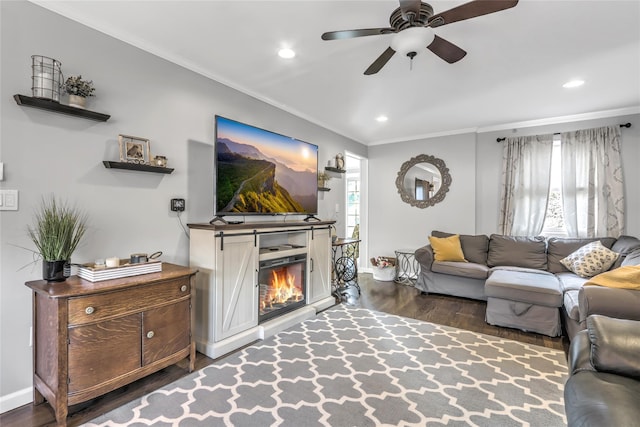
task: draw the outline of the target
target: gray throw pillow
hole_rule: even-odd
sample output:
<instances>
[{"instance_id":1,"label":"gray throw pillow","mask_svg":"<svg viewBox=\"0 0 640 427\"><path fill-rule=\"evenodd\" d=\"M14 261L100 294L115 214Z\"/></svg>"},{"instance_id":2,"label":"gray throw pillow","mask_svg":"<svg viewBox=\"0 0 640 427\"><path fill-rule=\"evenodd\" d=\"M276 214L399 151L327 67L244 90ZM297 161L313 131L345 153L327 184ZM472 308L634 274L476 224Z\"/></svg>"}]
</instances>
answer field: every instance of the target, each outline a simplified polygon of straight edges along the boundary
<instances>
[{"instance_id":1,"label":"gray throw pillow","mask_svg":"<svg viewBox=\"0 0 640 427\"><path fill-rule=\"evenodd\" d=\"M621 235L615 242L611 248L612 250L620 255L612 267L612 269L618 268L624 262L626 257L633 252L640 249L640 240L635 237L631 236Z\"/></svg>"},{"instance_id":2,"label":"gray throw pillow","mask_svg":"<svg viewBox=\"0 0 640 427\"><path fill-rule=\"evenodd\" d=\"M529 268L542 270L546 270L547 264L546 243L544 237L538 236L533 237L525 236L508 236L492 234L489 241L489 250L488 254L487 265L491 267L500 266L512 266Z\"/></svg>"},{"instance_id":3,"label":"gray throw pillow","mask_svg":"<svg viewBox=\"0 0 640 427\"><path fill-rule=\"evenodd\" d=\"M487 263L487 255L489 243L489 238L485 235L468 235L460 234L460 239L462 250L465 258L468 262L486 265ZM438 231L434 231L430 234L434 237L443 238L452 236L456 233L450 233Z\"/></svg>"},{"instance_id":4,"label":"gray throw pillow","mask_svg":"<svg viewBox=\"0 0 640 427\"><path fill-rule=\"evenodd\" d=\"M549 272L556 273L567 272L569 271L560 261L568 256L580 248L589 243L599 240L606 248L611 249L616 239L611 237L595 238L566 238L550 237L547 242L547 268Z\"/></svg>"},{"instance_id":5,"label":"gray throw pillow","mask_svg":"<svg viewBox=\"0 0 640 427\"><path fill-rule=\"evenodd\" d=\"M625 256L623 261L620 266L636 266L640 265L640 249L636 249L636 250L630 253Z\"/></svg>"}]
</instances>

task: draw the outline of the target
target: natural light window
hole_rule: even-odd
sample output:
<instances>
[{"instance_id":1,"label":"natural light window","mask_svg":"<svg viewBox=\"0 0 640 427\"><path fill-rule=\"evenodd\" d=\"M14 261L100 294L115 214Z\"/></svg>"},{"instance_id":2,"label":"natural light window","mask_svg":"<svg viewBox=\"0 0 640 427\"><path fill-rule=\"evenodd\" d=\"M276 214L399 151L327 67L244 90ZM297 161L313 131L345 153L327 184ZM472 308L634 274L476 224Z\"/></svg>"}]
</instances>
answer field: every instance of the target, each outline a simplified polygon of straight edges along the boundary
<instances>
[{"instance_id":1,"label":"natural light window","mask_svg":"<svg viewBox=\"0 0 640 427\"><path fill-rule=\"evenodd\" d=\"M568 235L564 223L564 218L562 204L561 179L561 143L559 134L554 137L554 143L552 152L551 175L549 195L549 199L545 216L545 221L543 226L542 235L546 236L567 237Z\"/></svg>"}]
</instances>

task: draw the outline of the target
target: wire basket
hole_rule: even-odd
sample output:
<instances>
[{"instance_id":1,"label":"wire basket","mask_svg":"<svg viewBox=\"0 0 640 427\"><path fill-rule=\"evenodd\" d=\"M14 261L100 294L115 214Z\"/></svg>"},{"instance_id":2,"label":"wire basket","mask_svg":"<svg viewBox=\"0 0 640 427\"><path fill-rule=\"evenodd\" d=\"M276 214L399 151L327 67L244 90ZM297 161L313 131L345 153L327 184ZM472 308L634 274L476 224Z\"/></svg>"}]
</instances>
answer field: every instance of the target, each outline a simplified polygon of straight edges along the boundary
<instances>
[{"instance_id":1,"label":"wire basket","mask_svg":"<svg viewBox=\"0 0 640 427\"><path fill-rule=\"evenodd\" d=\"M61 62L55 59L39 55L32 55L32 97L48 99L58 102L60 101L60 93L63 83L63 78L61 70Z\"/></svg>"}]
</instances>

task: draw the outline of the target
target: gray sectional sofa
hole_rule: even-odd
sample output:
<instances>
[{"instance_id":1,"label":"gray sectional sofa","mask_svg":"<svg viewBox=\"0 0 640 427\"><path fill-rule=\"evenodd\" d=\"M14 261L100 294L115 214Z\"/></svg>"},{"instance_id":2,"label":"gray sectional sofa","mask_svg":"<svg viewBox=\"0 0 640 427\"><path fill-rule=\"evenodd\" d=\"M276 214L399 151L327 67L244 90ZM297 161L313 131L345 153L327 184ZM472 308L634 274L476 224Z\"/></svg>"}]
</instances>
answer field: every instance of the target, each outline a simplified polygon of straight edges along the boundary
<instances>
[{"instance_id":1,"label":"gray sectional sofa","mask_svg":"<svg viewBox=\"0 0 640 427\"><path fill-rule=\"evenodd\" d=\"M597 286L583 286L588 278L581 277L567 269L560 261L588 243L598 241L604 246L619 254L611 269L627 265L640 265L640 240L630 236L595 238L571 238L517 237L492 234L491 236L481 235L460 235L460 242L464 257L468 262L434 261L434 253L430 244L415 250L415 257L421 267L415 286L424 293L444 294L487 301L487 323L554 336L562 335L562 324L571 340L584 327L587 317L592 314L600 314L612 317L640 320L640 291ZM432 237L451 237L452 233L433 231Z\"/></svg>"}]
</instances>

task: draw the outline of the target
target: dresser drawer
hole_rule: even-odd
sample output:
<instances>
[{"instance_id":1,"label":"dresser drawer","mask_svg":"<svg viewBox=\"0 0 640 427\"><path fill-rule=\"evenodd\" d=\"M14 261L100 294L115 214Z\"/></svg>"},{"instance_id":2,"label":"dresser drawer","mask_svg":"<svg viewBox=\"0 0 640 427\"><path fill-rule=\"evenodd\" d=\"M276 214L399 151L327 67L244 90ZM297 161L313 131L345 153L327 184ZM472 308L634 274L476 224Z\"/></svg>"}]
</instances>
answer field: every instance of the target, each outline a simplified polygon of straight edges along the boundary
<instances>
[{"instance_id":1,"label":"dresser drawer","mask_svg":"<svg viewBox=\"0 0 640 427\"><path fill-rule=\"evenodd\" d=\"M180 278L150 285L142 285L123 290L68 299L68 322L69 326L94 322L106 319L146 310L146 309L166 304L178 299L190 297L190 278Z\"/></svg>"}]
</instances>

